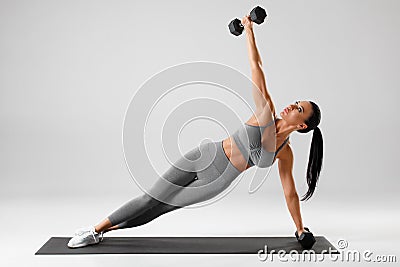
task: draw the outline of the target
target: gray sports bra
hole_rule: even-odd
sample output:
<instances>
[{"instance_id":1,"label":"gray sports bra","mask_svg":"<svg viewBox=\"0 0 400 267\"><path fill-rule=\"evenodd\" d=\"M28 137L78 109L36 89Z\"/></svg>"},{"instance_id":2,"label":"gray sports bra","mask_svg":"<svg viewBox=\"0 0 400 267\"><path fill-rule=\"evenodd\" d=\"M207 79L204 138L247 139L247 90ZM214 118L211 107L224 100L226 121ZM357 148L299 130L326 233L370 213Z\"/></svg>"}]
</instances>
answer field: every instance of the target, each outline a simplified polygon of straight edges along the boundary
<instances>
[{"instance_id":1,"label":"gray sports bra","mask_svg":"<svg viewBox=\"0 0 400 267\"><path fill-rule=\"evenodd\" d=\"M262 147L261 142L261 137L263 132L265 128L273 124L277 119L264 126L255 126L244 123L245 127L241 127L232 134L234 140L244 158L247 160L249 165L252 166L256 165L262 168L266 168L272 165L278 152L282 149L289 139L289 137L284 141L282 145L278 148L276 152L271 152L267 151Z\"/></svg>"}]
</instances>

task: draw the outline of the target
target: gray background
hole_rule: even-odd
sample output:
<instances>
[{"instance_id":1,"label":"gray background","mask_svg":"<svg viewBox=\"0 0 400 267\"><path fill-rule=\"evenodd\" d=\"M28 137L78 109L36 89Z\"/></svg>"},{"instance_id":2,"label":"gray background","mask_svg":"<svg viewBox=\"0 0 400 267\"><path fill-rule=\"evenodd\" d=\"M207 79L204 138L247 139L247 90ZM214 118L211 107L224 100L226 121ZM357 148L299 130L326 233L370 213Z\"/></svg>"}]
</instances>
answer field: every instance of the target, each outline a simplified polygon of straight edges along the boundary
<instances>
[{"instance_id":1,"label":"gray background","mask_svg":"<svg viewBox=\"0 0 400 267\"><path fill-rule=\"evenodd\" d=\"M134 93L147 78L172 65L199 60L216 62L230 66L251 77L244 35L237 38L228 32L227 25L233 17L242 17L258 4L266 8L269 17L262 26L254 25L257 44L264 64L268 88L279 112L292 101L312 99L320 105L322 112L321 128L324 139L324 161L319 186L314 197L302 206L304 224L333 242L340 238L346 238L353 249L364 247L384 253L397 253L394 236L398 234L398 175L396 166L398 118L398 82L400 35L399 1L320 1L20 1L0 0L0 187L2 228L20 229L18 233L10 232L4 236L1 260L10 264L25 260L38 266L57 263L73 264L83 259L97 265L141 261L145 264L158 262L194 265L190 256L158 257L130 256L124 257L33 257L34 252L51 236L70 236L77 227L97 223L124 202L140 193L130 176L125 164L122 149L122 128L125 112ZM292 235L295 229L284 203L277 168L273 166L268 180L256 194L249 196L246 192L248 183L242 183L222 201L201 210L177 212L141 228L125 230L109 235ZM305 193L305 173L311 137L294 133L291 138L295 158L294 175L299 193ZM236 264L261 264L255 257L197 256L216 265ZM222 131L197 127L217 141L226 137ZM251 92L243 88L243 94ZM24 242L27 235L32 238Z\"/></svg>"}]
</instances>

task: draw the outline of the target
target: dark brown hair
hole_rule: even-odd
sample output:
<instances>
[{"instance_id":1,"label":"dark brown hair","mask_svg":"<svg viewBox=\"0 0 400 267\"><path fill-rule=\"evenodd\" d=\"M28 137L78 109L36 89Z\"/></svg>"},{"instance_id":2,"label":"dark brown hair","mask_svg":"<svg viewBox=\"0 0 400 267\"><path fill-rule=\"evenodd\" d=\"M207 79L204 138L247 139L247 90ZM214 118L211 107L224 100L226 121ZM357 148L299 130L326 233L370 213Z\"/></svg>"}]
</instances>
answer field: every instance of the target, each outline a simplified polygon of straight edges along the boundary
<instances>
[{"instance_id":1,"label":"dark brown hair","mask_svg":"<svg viewBox=\"0 0 400 267\"><path fill-rule=\"evenodd\" d=\"M308 126L306 129L296 130L300 133L306 133L313 130L312 140L310 149L309 158L306 176L308 186L308 190L304 196L302 197L301 201L308 200L313 194L315 190L319 177L322 166L323 154L323 141L322 134L318 126L320 122L321 118L321 113L318 105L311 101L309 101L313 107L313 111L309 118L304 122Z\"/></svg>"}]
</instances>

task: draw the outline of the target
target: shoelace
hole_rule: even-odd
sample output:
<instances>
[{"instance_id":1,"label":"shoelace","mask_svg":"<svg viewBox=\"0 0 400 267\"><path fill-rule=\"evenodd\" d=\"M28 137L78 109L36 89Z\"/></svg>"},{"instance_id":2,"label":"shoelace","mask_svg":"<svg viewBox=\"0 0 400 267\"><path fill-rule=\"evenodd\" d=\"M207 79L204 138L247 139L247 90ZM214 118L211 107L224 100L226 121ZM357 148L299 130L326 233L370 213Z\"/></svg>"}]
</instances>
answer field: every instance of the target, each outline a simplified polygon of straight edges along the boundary
<instances>
[{"instance_id":1,"label":"shoelace","mask_svg":"<svg viewBox=\"0 0 400 267\"><path fill-rule=\"evenodd\" d=\"M95 232L96 233L100 236L99 237L99 241L102 241L103 240L103 236L104 232L102 232L98 233L94 231L93 230L89 230L88 233L89 231L92 236L94 240L96 240L95 236ZM87 231L83 231L78 234L78 235L82 235L87 232Z\"/></svg>"},{"instance_id":2,"label":"shoelace","mask_svg":"<svg viewBox=\"0 0 400 267\"><path fill-rule=\"evenodd\" d=\"M99 238L100 242L103 241L103 236L104 232L101 232L99 233L100 237Z\"/></svg>"},{"instance_id":3,"label":"shoelace","mask_svg":"<svg viewBox=\"0 0 400 267\"><path fill-rule=\"evenodd\" d=\"M90 232L94 240L96 241L95 233L96 232L91 230Z\"/></svg>"}]
</instances>

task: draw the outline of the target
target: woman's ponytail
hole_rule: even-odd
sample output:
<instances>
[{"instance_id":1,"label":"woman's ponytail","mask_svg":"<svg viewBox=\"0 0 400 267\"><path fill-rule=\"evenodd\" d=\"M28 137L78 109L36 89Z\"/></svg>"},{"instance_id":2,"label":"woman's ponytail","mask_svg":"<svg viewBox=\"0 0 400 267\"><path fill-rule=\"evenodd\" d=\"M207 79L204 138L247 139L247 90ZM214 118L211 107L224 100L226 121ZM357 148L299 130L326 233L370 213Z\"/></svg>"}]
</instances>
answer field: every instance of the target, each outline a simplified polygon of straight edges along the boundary
<instances>
[{"instance_id":1,"label":"woman's ponytail","mask_svg":"<svg viewBox=\"0 0 400 267\"><path fill-rule=\"evenodd\" d=\"M302 197L301 201L308 200L313 194L316 188L319 178L320 172L322 167L323 153L323 141L322 134L318 126L320 122L321 118L321 113L319 107L313 101L309 101L313 107L313 113L308 120L305 121L308 127L306 129L298 130L298 132L302 133L306 133L313 130L313 134L312 139L310 150L307 170L306 177L308 188L306 194Z\"/></svg>"},{"instance_id":2,"label":"woman's ponytail","mask_svg":"<svg viewBox=\"0 0 400 267\"><path fill-rule=\"evenodd\" d=\"M313 131L313 135L311 145L307 170L306 177L308 186L308 190L304 196L302 197L301 201L308 200L313 194L315 190L319 177L322 166L323 154L323 140L322 135L320 130L317 126Z\"/></svg>"}]
</instances>

